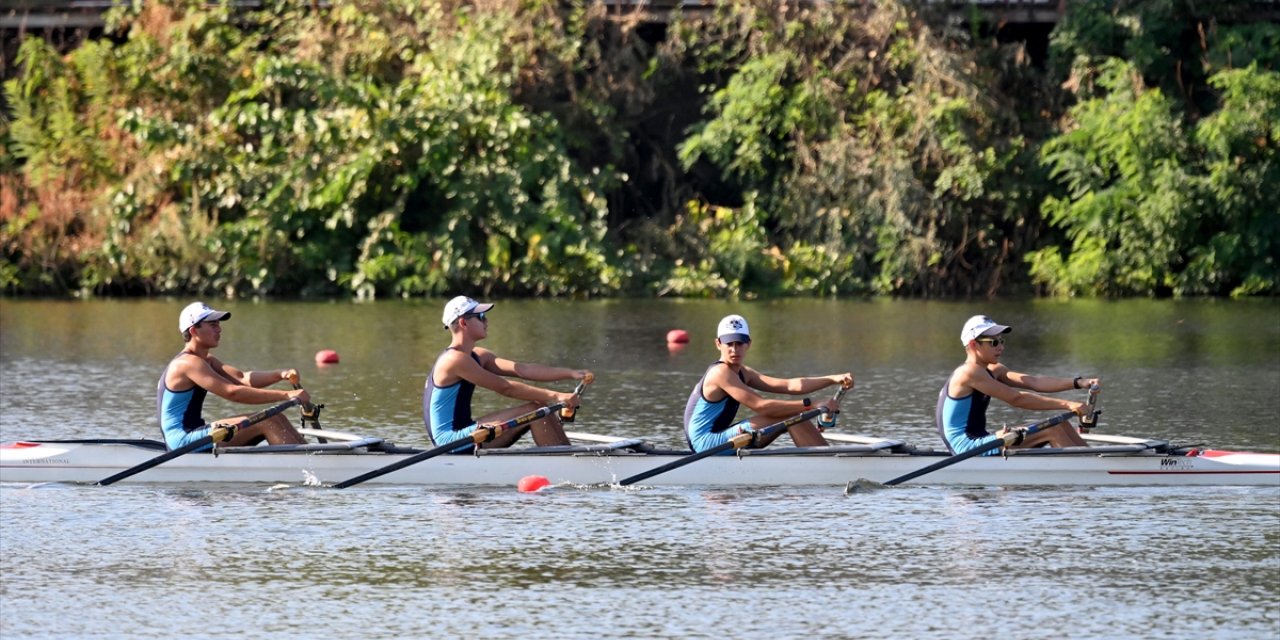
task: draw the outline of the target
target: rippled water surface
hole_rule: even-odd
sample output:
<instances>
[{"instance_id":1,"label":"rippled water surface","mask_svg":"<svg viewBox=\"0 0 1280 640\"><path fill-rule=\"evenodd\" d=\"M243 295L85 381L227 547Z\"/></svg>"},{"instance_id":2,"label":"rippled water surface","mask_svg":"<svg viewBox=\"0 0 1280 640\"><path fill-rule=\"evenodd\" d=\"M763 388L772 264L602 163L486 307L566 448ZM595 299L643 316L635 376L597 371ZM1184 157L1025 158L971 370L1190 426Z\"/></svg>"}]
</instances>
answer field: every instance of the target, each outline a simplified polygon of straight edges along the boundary
<instances>
[{"instance_id":1,"label":"rippled water surface","mask_svg":"<svg viewBox=\"0 0 1280 640\"><path fill-rule=\"evenodd\" d=\"M313 487L0 485L0 635L5 638L168 637L622 637L1273 638L1280 634L1280 488L917 488L873 489L756 487L711 491L695 487L628 490L560 486L534 495L495 489L374 486L341 491ZM678 419L689 389L716 352L708 345L717 318L740 311L753 323L752 365L783 376L853 370L859 385L846 401L842 430L932 443L932 402L945 376L963 357L957 333L966 316L982 311L1016 327L1004 359L1016 369L1060 375L1095 374L1104 377L1104 431L1280 452L1280 306L1273 303L1170 302L960 303L787 301L761 303L503 301L492 314L490 348L517 358L591 368L599 374L574 429L679 444ZM0 300L0 439L72 437L155 437L154 385L163 363L181 347L174 324L184 301L41 302ZM384 303L230 303L220 357L250 369L297 365L330 426L422 446L420 387L432 358L448 341L438 322L441 301ZM662 336L676 327L690 330L694 344L669 352ZM323 347L339 351L342 365L319 369L310 356ZM1017 422L1029 414L992 407L995 421ZM210 402L210 418L228 406Z\"/></svg>"}]
</instances>

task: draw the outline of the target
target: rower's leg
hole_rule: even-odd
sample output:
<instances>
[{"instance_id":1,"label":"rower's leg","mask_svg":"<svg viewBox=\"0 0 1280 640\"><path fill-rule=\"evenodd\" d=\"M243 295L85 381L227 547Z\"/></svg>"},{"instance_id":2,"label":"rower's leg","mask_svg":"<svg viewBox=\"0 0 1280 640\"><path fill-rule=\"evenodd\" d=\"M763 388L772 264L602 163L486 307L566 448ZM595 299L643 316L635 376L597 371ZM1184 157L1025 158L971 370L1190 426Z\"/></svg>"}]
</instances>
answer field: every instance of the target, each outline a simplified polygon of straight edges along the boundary
<instances>
[{"instance_id":1,"label":"rower's leg","mask_svg":"<svg viewBox=\"0 0 1280 640\"><path fill-rule=\"evenodd\" d=\"M1023 442L1012 448L1034 448L1044 446L1057 448L1083 446L1089 445L1080 435L1075 426L1068 422L1064 422L1040 431L1025 438Z\"/></svg>"},{"instance_id":2,"label":"rower's leg","mask_svg":"<svg viewBox=\"0 0 1280 640\"><path fill-rule=\"evenodd\" d=\"M537 446L570 445L570 441L566 435L558 415L554 413L531 423L515 428L505 430L492 441L482 444L480 448L503 448L510 447L526 433L532 431L534 441ZM543 406L536 403L529 403L484 416L476 421L480 424L486 424L508 420L533 411Z\"/></svg>"},{"instance_id":3,"label":"rower's leg","mask_svg":"<svg viewBox=\"0 0 1280 640\"><path fill-rule=\"evenodd\" d=\"M531 425L534 441L539 446L566 446L572 444L566 434L558 412L556 412L541 419L534 421Z\"/></svg>"},{"instance_id":4,"label":"rower's leg","mask_svg":"<svg viewBox=\"0 0 1280 640\"><path fill-rule=\"evenodd\" d=\"M786 430L797 447L813 447L828 446L828 444L812 421L805 421L792 426ZM758 429L776 423L778 419L759 416L754 416L750 421L753 427ZM758 448L766 447L779 437L783 433L780 431L768 436L763 437L758 440Z\"/></svg>"},{"instance_id":5,"label":"rower's leg","mask_svg":"<svg viewBox=\"0 0 1280 640\"><path fill-rule=\"evenodd\" d=\"M221 446L255 446L264 440L269 444L305 444L305 439L288 420L285 416L278 414L248 427L243 429L238 429L233 437ZM245 416L239 416L223 422L234 422L242 420Z\"/></svg>"},{"instance_id":6,"label":"rower's leg","mask_svg":"<svg viewBox=\"0 0 1280 640\"><path fill-rule=\"evenodd\" d=\"M777 419L760 416L753 416L749 421L753 429L758 429L776 423ZM771 435L758 437L755 448L762 448L766 447L784 433L780 431Z\"/></svg>"},{"instance_id":7,"label":"rower's leg","mask_svg":"<svg viewBox=\"0 0 1280 640\"><path fill-rule=\"evenodd\" d=\"M821 432L812 421L806 421L792 426L788 429L788 433L797 447L824 447L830 445L823 436Z\"/></svg>"}]
</instances>

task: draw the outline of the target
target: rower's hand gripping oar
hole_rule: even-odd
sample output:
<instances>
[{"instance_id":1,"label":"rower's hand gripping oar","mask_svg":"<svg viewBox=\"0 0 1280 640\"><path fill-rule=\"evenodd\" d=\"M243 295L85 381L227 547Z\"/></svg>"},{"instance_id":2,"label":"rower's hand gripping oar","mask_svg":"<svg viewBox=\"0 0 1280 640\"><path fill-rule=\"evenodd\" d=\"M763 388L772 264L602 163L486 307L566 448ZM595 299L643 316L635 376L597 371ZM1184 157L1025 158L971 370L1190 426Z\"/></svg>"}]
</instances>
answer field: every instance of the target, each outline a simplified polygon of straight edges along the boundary
<instances>
[{"instance_id":1,"label":"rower's hand gripping oar","mask_svg":"<svg viewBox=\"0 0 1280 640\"><path fill-rule=\"evenodd\" d=\"M547 416L567 406L564 402L556 402L533 411L502 422L489 425L481 425L469 436L408 457L404 459L335 484L334 488L343 489L381 476L458 449L468 446L481 444L492 440L502 431L529 423ZM585 378L577 387L574 393L579 395L587 382Z\"/></svg>"},{"instance_id":2,"label":"rower's hand gripping oar","mask_svg":"<svg viewBox=\"0 0 1280 640\"><path fill-rule=\"evenodd\" d=\"M209 424L210 434L188 444L155 457L97 482L98 485L109 485L211 444L228 440L238 431L276 415L299 403L297 397L246 417L237 423L217 424Z\"/></svg>"},{"instance_id":3,"label":"rower's hand gripping oar","mask_svg":"<svg viewBox=\"0 0 1280 640\"><path fill-rule=\"evenodd\" d=\"M580 397L586 386L590 384L594 381L594 373L587 373L579 382L576 386L573 393ZM574 422L576 415L576 408L566 406L560 410L560 418L563 423L570 423Z\"/></svg>"},{"instance_id":4,"label":"rower's hand gripping oar","mask_svg":"<svg viewBox=\"0 0 1280 640\"><path fill-rule=\"evenodd\" d=\"M983 455L987 452L1007 446L1019 444L1027 436L1069 420L1077 414L1074 412L1067 412L1024 427L1012 429L992 441L963 453L958 454L922 468L885 482L886 486L896 485L949 466L970 458Z\"/></svg>"},{"instance_id":5,"label":"rower's hand gripping oar","mask_svg":"<svg viewBox=\"0 0 1280 640\"><path fill-rule=\"evenodd\" d=\"M627 486L655 476L687 465L702 459L728 450L741 448L758 441L758 439L789 428L794 425L816 417L833 415L824 407L808 410L779 422L735 436L724 443L706 450L689 455L660 466L618 481L619 486ZM850 386L844 386L834 394L834 398L837 404ZM824 418L827 422L834 423L834 418Z\"/></svg>"},{"instance_id":6,"label":"rower's hand gripping oar","mask_svg":"<svg viewBox=\"0 0 1280 640\"><path fill-rule=\"evenodd\" d=\"M323 429L319 421L319 415L324 406L323 404L315 404L308 402L301 405L300 427L308 428L308 423L310 423L312 429L321 430ZM289 380L294 390L298 390L302 389L298 372L294 369L290 369L285 372L284 378Z\"/></svg>"}]
</instances>

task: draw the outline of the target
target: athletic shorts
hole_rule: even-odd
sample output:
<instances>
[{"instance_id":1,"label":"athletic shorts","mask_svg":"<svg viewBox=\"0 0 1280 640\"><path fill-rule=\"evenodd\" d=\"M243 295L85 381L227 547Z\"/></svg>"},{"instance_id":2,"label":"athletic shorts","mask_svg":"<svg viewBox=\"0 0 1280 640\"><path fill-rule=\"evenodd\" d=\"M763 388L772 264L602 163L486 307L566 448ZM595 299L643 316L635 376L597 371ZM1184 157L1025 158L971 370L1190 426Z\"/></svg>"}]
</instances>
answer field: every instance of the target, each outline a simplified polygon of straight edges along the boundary
<instances>
[{"instance_id":1,"label":"athletic shorts","mask_svg":"<svg viewBox=\"0 0 1280 640\"><path fill-rule=\"evenodd\" d=\"M472 435L478 428L478 423L474 423L469 426L462 429L450 430L443 432L437 432L432 434L433 440L436 446L442 446L459 440L465 438L470 439ZM459 454L470 453L476 448L472 445L450 451L451 454Z\"/></svg>"},{"instance_id":2,"label":"athletic shorts","mask_svg":"<svg viewBox=\"0 0 1280 640\"><path fill-rule=\"evenodd\" d=\"M169 430L164 433L166 444L169 450L174 450L205 437L209 435L211 430L210 426L204 426L188 432L182 431L179 429L173 429ZM210 444L195 451L202 452L211 450L214 445Z\"/></svg>"},{"instance_id":3,"label":"athletic shorts","mask_svg":"<svg viewBox=\"0 0 1280 640\"><path fill-rule=\"evenodd\" d=\"M989 435L978 439L971 438L963 432L960 432L952 434L948 434L948 443L955 455L961 454L989 443L998 439L995 435ZM985 456L992 456L1000 454L1000 448L995 448L983 454Z\"/></svg>"},{"instance_id":4,"label":"athletic shorts","mask_svg":"<svg viewBox=\"0 0 1280 640\"><path fill-rule=\"evenodd\" d=\"M750 432L751 428L750 419L741 421L719 432L706 431L698 434L691 434L690 440L695 452L701 452L723 444L740 434ZM717 455L733 455L735 450L729 449Z\"/></svg>"}]
</instances>

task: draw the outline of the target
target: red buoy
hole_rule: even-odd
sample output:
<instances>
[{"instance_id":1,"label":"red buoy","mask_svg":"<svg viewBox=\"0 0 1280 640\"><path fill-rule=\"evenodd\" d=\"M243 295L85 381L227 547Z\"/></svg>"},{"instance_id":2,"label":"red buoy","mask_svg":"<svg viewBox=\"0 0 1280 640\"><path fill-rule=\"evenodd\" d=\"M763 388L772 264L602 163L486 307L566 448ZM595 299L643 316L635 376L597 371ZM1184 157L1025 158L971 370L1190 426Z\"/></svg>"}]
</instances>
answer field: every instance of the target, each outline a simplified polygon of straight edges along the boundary
<instances>
[{"instance_id":1,"label":"red buoy","mask_svg":"<svg viewBox=\"0 0 1280 640\"><path fill-rule=\"evenodd\" d=\"M546 477L537 475L524 476L519 481L517 487L520 492L527 493L536 492L550 485L550 481Z\"/></svg>"},{"instance_id":2,"label":"red buoy","mask_svg":"<svg viewBox=\"0 0 1280 640\"><path fill-rule=\"evenodd\" d=\"M334 350L326 349L317 352L315 355L315 362L320 365L331 364L335 364L339 363L339 356Z\"/></svg>"},{"instance_id":3,"label":"red buoy","mask_svg":"<svg viewBox=\"0 0 1280 640\"><path fill-rule=\"evenodd\" d=\"M672 329L667 334L667 342L670 344L682 344L690 342L688 332L682 329Z\"/></svg>"}]
</instances>

